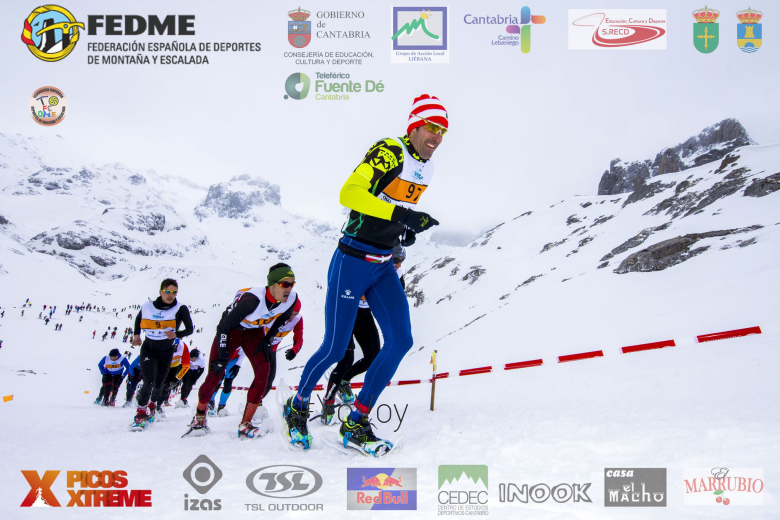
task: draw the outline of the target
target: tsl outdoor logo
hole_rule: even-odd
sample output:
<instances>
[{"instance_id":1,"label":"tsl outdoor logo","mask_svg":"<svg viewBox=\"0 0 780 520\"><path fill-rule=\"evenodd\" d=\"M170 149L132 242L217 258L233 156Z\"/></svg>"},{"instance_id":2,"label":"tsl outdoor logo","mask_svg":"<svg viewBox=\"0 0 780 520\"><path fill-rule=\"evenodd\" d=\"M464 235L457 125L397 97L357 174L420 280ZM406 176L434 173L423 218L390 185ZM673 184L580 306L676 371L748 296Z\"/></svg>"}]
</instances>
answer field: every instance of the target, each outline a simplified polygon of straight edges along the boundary
<instances>
[{"instance_id":1,"label":"tsl outdoor logo","mask_svg":"<svg viewBox=\"0 0 780 520\"><path fill-rule=\"evenodd\" d=\"M151 490L126 490L128 483L126 471L67 471L67 481L68 492L70 500L65 507L152 507ZM62 507L51 488L61 471L54 471L45 471L42 477L37 471L21 471L31 488L20 507ZM77 487L81 489L72 489Z\"/></svg>"},{"instance_id":2,"label":"tsl outdoor logo","mask_svg":"<svg viewBox=\"0 0 780 520\"><path fill-rule=\"evenodd\" d=\"M684 473L684 505L718 506L725 505L748 506L746 505L759 506L764 504L764 470L760 468L734 468L718 467L716 468L685 468Z\"/></svg>"},{"instance_id":3,"label":"tsl outdoor logo","mask_svg":"<svg viewBox=\"0 0 780 520\"><path fill-rule=\"evenodd\" d=\"M716 50L719 42L719 24L716 23L719 16L719 11L705 6L705 8L693 11L693 16L696 21L693 27L693 35L694 45L697 50L703 53L710 53Z\"/></svg>"},{"instance_id":4,"label":"tsl outdoor logo","mask_svg":"<svg viewBox=\"0 0 780 520\"><path fill-rule=\"evenodd\" d=\"M758 23L762 18L762 12L748 8L747 10L739 11L737 14L740 23L737 27L737 42L740 49L744 52L751 53L756 52L760 48L762 41L762 24Z\"/></svg>"},{"instance_id":5,"label":"tsl outdoor logo","mask_svg":"<svg viewBox=\"0 0 780 520\"><path fill-rule=\"evenodd\" d=\"M417 510L417 474L415 468L347 468L347 510Z\"/></svg>"},{"instance_id":6,"label":"tsl outdoor logo","mask_svg":"<svg viewBox=\"0 0 780 520\"><path fill-rule=\"evenodd\" d=\"M51 62L61 60L71 53L79 39L79 28L85 29L84 23L78 22L70 12L62 7L54 5L46 5L37 8L25 19L23 32L21 38L33 55L42 60Z\"/></svg>"},{"instance_id":7,"label":"tsl outdoor logo","mask_svg":"<svg viewBox=\"0 0 780 520\"><path fill-rule=\"evenodd\" d=\"M292 20L288 22L288 40L293 47L298 48L305 48L311 41L311 22L307 20L311 14L309 11L303 10L300 7L296 10L289 11L288 15Z\"/></svg>"},{"instance_id":8,"label":"tsl outdoor logo","mask_svg":"<svg viewBox=\"0 0 780 520\"><path fill-rule=\"evenodd\" d=\"M568 44L569 50L666 50L666 10L660 9L641 10L637 9L609 9L603 10L581 9L570 9L568 13L569 19Z\"/></svg>"}]
</instances>

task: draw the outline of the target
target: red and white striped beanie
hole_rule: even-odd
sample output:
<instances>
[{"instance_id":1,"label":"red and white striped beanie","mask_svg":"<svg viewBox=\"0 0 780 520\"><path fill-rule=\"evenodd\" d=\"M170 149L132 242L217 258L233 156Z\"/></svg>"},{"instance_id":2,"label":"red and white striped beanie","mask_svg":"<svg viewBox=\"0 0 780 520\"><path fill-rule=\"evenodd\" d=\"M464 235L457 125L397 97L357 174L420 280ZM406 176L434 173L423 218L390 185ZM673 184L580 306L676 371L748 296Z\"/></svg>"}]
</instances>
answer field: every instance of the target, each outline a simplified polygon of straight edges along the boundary
<instances>
[{"instance_id":1,"label":"red and white striped beanie","mask_svg":"<svg viewBox=\"0 0 780 520\"><path fill-rule=\"evenodd\" d=\"M408 121L407 134L411 133L414 128L420 127L426 124L421 117L448 129L448 117L446 109L442 105L438 98L427 94L423 94L415 99L413 105Z\"/></svg>"}]
</instances>

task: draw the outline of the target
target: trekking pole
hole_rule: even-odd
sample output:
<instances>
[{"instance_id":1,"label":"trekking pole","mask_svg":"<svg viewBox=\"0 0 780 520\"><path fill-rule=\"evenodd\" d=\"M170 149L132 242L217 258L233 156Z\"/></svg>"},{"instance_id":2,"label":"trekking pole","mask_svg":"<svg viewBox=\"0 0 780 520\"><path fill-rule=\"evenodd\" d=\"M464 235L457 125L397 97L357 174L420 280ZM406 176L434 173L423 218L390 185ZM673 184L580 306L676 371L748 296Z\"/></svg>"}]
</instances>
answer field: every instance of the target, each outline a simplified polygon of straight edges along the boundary
<instances>
[{"instance_id":1,"label":"trekking pole","mask_svg":"<svg viewBox=\"0 0 780 520\"><path fill-rule=\"evenodd\" d=\"M435 390L436 372L436 356L437 350L433 350L430 363L433 365L433 373L431 383L432 381L431 396L431 402L430 411L434 411Z\"/></svg>"}]
</instances>

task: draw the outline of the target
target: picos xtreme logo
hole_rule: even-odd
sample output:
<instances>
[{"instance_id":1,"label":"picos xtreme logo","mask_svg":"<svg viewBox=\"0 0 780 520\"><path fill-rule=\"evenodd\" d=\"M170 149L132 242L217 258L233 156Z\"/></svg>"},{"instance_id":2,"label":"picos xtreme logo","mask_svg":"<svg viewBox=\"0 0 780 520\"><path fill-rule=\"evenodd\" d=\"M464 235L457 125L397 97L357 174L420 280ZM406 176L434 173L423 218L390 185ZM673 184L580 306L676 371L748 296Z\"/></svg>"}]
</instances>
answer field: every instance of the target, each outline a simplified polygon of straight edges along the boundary
<instances>
[{"instance_id":1,"label":"picos xtreme logo","mask_svg":"<svg viewBox=\"0 0 780 520\"><path fill-rule=\"evenodd\" d=\"M123 489L128 486L127 471L110 471L67 471L67 483L69 499L65 507L152 507L151 490L133 490ZM30 486L30 490L22 503L20 507L62 507L51 488L61 472L57 470L46 470L42 476L36 471L32 470L23 470L22 474Z\"/></svg>"}]
</instances>

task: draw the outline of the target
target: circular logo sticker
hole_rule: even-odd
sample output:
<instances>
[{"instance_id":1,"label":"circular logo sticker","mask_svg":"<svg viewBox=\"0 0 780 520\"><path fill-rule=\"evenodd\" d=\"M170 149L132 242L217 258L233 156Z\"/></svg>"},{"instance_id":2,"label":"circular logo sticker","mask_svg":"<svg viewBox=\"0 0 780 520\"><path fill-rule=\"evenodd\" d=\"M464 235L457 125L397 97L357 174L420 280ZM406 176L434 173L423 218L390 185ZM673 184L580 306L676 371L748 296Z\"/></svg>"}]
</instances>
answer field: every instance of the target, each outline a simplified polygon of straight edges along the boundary
<instances>
[{"instance_id":1,"label":"circular logo sticker","mask_svg":"<svg viewBox=\"0 0 780 520\"><path fill-rule=\"evenodd\" d=\"M67 100L64 94L61 90L54 87L47 86L36 90L30 99L30 108L33 120L39 124L45 126L53 126L59 124L64 118L66 114L67 104Z\"/></svg>"},{"instance_id":2,"label":"circular logo sticker","mask_svg":"<svg viewBox=\"0 0 780 520\"><path fill-rule=\"evenodd\" d=\"M57 5L45 5L34 9L25 21L21 39L28 47L32 54L42 60L51 62L63 59L72 51L79 39L79 28L84 29L84 24L77 21L69 11Z\"/></svg>"}]
</instances>

